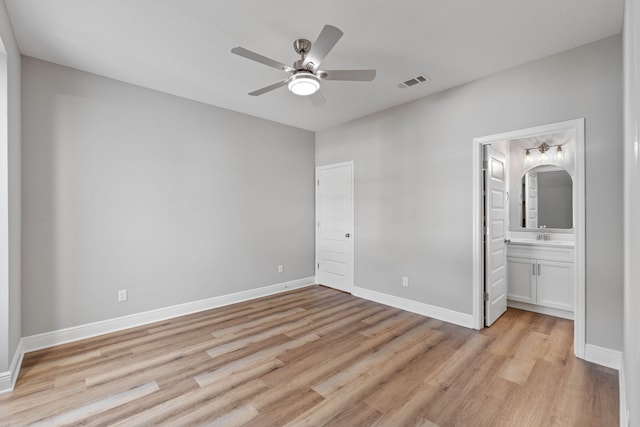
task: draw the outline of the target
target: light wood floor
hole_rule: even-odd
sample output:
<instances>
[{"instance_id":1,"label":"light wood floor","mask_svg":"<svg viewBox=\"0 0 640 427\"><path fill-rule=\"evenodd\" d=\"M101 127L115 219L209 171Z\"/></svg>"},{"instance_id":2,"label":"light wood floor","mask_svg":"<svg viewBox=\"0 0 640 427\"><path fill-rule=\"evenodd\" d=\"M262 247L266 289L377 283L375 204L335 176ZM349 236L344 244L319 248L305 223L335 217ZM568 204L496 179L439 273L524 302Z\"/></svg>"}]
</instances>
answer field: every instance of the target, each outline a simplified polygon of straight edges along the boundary
<instances>
[{"instance_id":1,"label":"light wood floor","mask_svg":"<svg viewBox=\"0 0 640 427\"><path fill-rule=\"evenodd\" d=\"M493 326L482 331L471 330L364 300L320 286L306 288L27 354L14 392L0 395L0 425L188 425L259 426L282 425L407 426L618 426L618 391L617 372L574 358L572 350L572 321L511 309Z\"/></svg>"}]
</instances>

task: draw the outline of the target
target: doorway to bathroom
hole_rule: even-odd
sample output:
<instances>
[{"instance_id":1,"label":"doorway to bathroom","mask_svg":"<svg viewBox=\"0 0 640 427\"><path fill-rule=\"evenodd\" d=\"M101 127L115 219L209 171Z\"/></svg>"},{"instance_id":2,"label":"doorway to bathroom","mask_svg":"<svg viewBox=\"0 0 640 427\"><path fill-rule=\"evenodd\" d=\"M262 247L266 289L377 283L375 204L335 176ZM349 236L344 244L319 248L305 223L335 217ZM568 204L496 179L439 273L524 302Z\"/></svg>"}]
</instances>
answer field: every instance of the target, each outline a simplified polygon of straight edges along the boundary
<instances>
[{"instance_id":1,"label":"doorway to bathroom","mask_svg":"<svg viewBox=\"0 0 640 427\"><path fill-rule=\"evenodd\" d=\"M584 119L568 121L475 138L473 142L474 169L473 214L474 237L473 242L473 310L474 326L479 329L492 324L509 307L517 308L574 320L574 352L577 357L584 358L585 340L584 153Z\"/></svg>"}]
</instances>

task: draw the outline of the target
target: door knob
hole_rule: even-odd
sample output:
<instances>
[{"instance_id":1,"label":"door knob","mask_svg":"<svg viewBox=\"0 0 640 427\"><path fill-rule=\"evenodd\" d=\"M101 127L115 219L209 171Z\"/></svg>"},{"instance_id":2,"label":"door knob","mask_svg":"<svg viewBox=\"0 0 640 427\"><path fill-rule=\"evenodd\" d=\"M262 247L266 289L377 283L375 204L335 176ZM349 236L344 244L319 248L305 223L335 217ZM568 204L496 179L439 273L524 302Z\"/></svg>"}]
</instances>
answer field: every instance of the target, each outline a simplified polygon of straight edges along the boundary
<instances>
[{"instance_id":1,"label":"door knob","mask_svg":"<svg viewBox=\"0 0 640 427\"><path fill-rule=\"evenodd\" d=\"M346 233L345 236L347 238L351 237L350 236L350 233Z\"/></svg>"}]
</instances>

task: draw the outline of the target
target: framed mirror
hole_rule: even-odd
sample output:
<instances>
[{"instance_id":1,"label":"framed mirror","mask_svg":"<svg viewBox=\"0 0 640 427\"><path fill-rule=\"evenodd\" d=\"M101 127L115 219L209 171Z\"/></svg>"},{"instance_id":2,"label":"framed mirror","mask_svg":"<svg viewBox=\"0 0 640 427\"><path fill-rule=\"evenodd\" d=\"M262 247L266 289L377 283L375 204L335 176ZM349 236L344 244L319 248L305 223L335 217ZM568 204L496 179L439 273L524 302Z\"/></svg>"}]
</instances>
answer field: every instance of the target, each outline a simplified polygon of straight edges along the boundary
<instances>
[{"instance_id":1,"label":"framed mirror","mask_svg":"<svg viewBox=\"0 0 640 427\"><path fill-rule=\"evenodd\" d=\"M563 168L553 165L541 165L528 170L522 177L520 184L520 200L521 204L519 223L520 229L531 230L542 228L557 230L573 230L573 180L570 174Z\"/></svg>"}]
</instances>

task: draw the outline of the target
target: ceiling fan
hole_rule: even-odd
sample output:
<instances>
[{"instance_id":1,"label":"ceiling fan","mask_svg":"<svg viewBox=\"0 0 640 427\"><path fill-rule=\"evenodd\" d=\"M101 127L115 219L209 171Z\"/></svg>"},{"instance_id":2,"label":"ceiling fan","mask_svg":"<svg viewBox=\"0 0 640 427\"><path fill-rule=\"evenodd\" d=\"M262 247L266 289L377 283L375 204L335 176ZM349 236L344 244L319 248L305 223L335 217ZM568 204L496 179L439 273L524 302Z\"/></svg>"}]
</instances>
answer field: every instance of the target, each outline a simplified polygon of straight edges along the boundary
<instances>
[{"instance_id":1,"label":"ceiling fan","mask_svg":"<svg viewBox=\"0 0 640 427\"><path fill-rule=\"evenodd\" d=\"M302 57L289 66L241 47L236 47L231 50L232 53L291 74L288 78L249 93L252 96L258 96L286 85L292 93L302 96L308 96L314 106L319 106L325 103L326 101L320 90L321 80L362 81L372 81L376 74L376 70L320 70L319 66L344 33L334 26L325 25L314 44L306 39L296 39L293 44L294 50Z\"/></svg>"}]
</instances>

